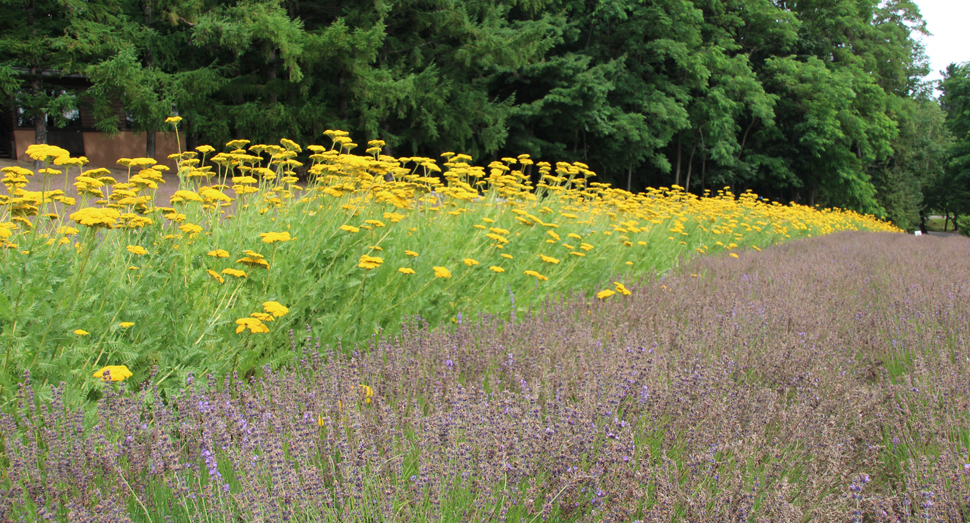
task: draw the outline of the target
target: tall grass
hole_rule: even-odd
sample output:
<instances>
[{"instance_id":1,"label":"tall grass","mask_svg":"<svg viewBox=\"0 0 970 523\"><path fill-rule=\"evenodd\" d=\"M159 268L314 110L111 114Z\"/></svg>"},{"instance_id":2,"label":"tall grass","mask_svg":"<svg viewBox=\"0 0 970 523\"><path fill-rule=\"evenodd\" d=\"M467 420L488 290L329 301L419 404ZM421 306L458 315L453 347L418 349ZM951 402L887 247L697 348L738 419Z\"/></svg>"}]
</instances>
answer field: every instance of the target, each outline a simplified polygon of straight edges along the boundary
<instances>
[{"instance_id":1,"label":"tall grass","mask_svg":"<svg viewBox=\"0 0 970 523\"><path fill-rule=\"evenodd\" d=\"M101 387L93 373L106 365L126 365L134 374L130 383L141 384L156 367L155 386L165 389L185 381L190 372L199 377L236 372L245 377L294 360L289 332L307 330L325 346L350 349L396 334L409 316L436 326L481 313L520 316L548 297L581 289L588 293L614 288L613 283L661 274L693 254L761 247L793 237L819 235L845 229L892 230L891 225L849 212L778 205L748 193L736 196L727 189L702 199L673 186L634 194L597 183L586 165L535 163L525 155L475 167L467 156L445 153L442 165L430 158L394 158L381 154L381 142L371 142L365 156L354 155L346 133L329 131L332 147L309 146L307 151L287 139L279 146L248 146L245 140L230 141L224 154L206 146L177 155L179 188L168 202L156 201L155 193L164 171L151 159L119 159L130 170L126 180L114 180L102 169L82 171L83 159L71 159L54 146L35 146L30 153L47 162L45 192L24 191L25 180L35 173L16 167L4 169L8 193L0 210L0 287L0 397L9 405L17 384L27 370L40 391L64 381L69 404L99 398Z\"/></svg>"}]
</instances>

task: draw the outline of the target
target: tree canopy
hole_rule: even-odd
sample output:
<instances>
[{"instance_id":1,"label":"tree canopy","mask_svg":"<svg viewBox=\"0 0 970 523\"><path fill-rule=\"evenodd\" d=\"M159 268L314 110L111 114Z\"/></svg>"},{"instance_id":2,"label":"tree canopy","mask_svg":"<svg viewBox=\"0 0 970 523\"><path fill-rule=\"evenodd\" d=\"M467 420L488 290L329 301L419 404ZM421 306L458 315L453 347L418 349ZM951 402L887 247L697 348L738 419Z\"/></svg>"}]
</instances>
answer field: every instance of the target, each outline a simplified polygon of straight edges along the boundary
<instances>
[{"instance_id":1,"label":"tree canopy","mask_svg":"<svg viewBox=\"0 0 970 523\"><path fill-rule=\"evenodd\" d=\"M848 208L891 218L901 227L915 228L921 210L958 193L932 193L945 183L964 183L970 175L970 147L951 149L949 136L968 133L958 114L947 119L920 79L927 71L926 56L914 35L925 34L925 23L914 0L380 0L368 3L259 0L0 0L0 65L0 90L27 115L60 114L73 103L87 104L103 132L119 129L116 105L121 102L135 130L152 136L167 115L178 113L191 143L221 143L241 136L256 141L320 142L325 128L348 130L357 140L383 139L394 154L434 156L444 151L463 151L482 161L527 153L538 159L585 162L606 181L630 189L677 184L697 193L729 186L779 200ZM950 69L943 105L962 110L967 72L965 66ZM80 96L65 96L50 80L70 73L85 78L89 85ZM945 157L955 150L954 164Z\"/></svg>"}]
</instances>

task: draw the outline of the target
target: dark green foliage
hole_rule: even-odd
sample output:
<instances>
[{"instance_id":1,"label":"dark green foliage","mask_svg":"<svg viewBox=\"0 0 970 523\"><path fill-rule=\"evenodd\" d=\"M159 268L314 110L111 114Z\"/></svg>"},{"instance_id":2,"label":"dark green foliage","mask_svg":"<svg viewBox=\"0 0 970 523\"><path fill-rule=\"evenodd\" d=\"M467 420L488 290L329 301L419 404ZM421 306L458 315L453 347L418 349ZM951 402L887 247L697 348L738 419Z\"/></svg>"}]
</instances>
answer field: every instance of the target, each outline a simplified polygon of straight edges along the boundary
<instances>
[{"instance_id":1,"label":"dark green foliage","mask_svg":"<svg viewBox=\"0 0 970 523\"><path fill-rule=\"evenodd\" d=\"M549 161L584 161L606 181L635 190L648 186L679 184L696 193L729 185L776 199L845 207L889 217L910 229L922 205L939 206L928 194L927 165L937 165L942 141L923 140L930 87L919 80L927 71L925 53L912 34L925 34L925 24L913 0L605 0L593 3L576 0L493 1L385 0L373 3L260 0L65 0L42 7L55 15L31 22L43 37L38 40L21 24L0 25L0 50L15 59L0 62L0 89L30 112L62 113L75 98L28 85L24 66L79 72L92 83L83 100L94 109L100 130L113 131L121 126L114 103L121 101L136 130L152 133L173 110L181 115L191 145L243 137L268 143L287 137L305 144L324 142L323 129L344 129L363 140L384 139L390 152L436 156L445 150L464 151L483 161L525 153ZM28 19L33 5L0 0L6 19Z\"/></svg>"},{"instance_id":2,"label":"dark green foliage","mask_svg":"<svg viewBox=\"0 0 970 523\"><path fill-rule=\"evenodd\" d=\"M933 208L945 214L964 215L970 214L970 64L965 63L960 65L951 64L948 68L942 84L943 95L941 101L947 113L946 124L953 136L953 141L950 149L951 160L931 194Z\"/></svg>"}]
</instances>

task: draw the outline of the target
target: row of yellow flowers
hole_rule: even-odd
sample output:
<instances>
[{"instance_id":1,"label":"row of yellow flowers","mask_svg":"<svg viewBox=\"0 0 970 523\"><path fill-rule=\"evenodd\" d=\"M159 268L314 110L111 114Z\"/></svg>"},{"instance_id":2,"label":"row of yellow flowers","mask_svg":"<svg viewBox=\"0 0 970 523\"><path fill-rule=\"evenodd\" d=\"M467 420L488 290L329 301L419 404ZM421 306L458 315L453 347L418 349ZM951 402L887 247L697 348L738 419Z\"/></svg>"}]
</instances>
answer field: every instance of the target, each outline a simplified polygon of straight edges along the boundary
<instances>
[{"instance_id":1,"label":"row of yellow flowers","mask_svg":"<svg viewBox=\"0 0 970 523\"><path fill-rule=\"evenodd\" d=\"M71 158L64 149L46 145L31 146L27 153L47 165L36 172L20 167L4 167L1 180L9 193L0 198L0 254L9 265L45 247L52 258L60 247L74 253L79 274L92 250L113 235L123 235L124 266L133 282L165 252L181 252L178 270L195 271L225 293L201 290L228 311L244 296L251 303L263 302L263 310L243 309L232 314L235 334L267 334L289 310L280 301L306 315L328 306L300 302L307 292L268 296L283 278L294 278L294 261L331 248L340 254L326 268L358 283L356 294L370 280L387 287L381 304L358 309L389 313L424 292L451 292L470 282L493 289L528 281L536 296L582 284L595 284L590 277L640 276L655 268L658 259L722 250L736 258L739 247L762 245L793 236L819 235L849 229L896 231L892 225L854 212L771 203L750 192L735 196L728 188L703 196L686 193L681 187L657 188L636 194L593 181L595 174L582 162L535 162L527 155L502 158L485 166L473 165L471 156L446 152L440 158L384 156L382 140L368 142L364 155L353 154L354 144L344 131L325 131L332 145L303 147L285 138L274 146L233 139L222 153L207 145L173 155L177 168L172 172L151 158L124 158L117 163L128 171L122 178L105 169L84 169L86 158ZM632 294L619 280L595 295L601 300ZM157 202L158 187L177 176L179 185L166 202ZM43 190L26 190L30 177L43 175ZM338 323L354 310L350 302L334 313ZM446 301L453 309L464 302ZM466 289L473 298L481 290ZM186 283L190 273L178 273ZM54 188L63 175L63 188Z\"/></svg>"}]
</instances>

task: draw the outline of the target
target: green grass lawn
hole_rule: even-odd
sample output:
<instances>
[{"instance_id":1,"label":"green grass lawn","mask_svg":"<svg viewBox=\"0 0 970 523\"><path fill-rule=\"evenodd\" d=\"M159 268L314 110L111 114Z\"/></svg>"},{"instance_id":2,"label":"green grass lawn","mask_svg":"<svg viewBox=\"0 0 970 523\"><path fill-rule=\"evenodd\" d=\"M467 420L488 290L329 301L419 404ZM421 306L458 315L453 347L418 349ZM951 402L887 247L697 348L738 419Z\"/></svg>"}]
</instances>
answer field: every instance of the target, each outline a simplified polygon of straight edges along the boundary
<instances>
[{"instance_id":1,"label":"green grass lawn","mask_svg":"<svg viewBox=\"0 0 970 523\"><path fill-rule=\"evenodd\" d=\"M952 219L945 222L944 218L940 216L933 216L927 219L926 224L927 231L938 232L956 232Z\"/></svg>"}]
</instances>

